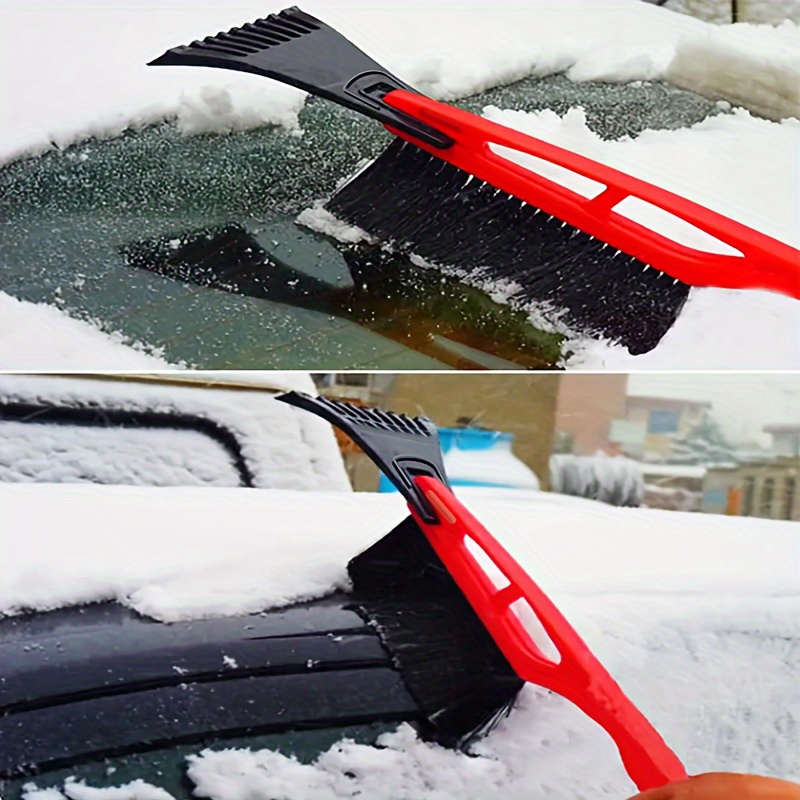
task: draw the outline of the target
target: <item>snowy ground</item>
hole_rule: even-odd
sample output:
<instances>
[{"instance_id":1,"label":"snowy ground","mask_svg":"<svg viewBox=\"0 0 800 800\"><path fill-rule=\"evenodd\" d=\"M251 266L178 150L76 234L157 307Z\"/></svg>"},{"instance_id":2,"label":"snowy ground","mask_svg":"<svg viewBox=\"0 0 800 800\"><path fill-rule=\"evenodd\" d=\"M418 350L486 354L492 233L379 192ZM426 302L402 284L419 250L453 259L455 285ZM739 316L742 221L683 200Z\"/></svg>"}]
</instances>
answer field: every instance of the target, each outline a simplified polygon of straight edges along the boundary
<instances>
[{"instance_id":1,"label":"snowy ground","mask_svg":"<svg viewBox=\"0 0 800 800\"><path fill-rule=\"evenodd\" d=\"M553 598L632 698L650 718L692 773L722 768L800 779L800 665L800 531L797 524L636 509L615 509L598 503L539 492L461 489L459 495ZM0 581L0 611L8 612L113 598L161 620L235 613L320 594L346 583L346 560L387 531L406 514L398 495L358 495L224 489L143 489L131 487L0 485L4 522L0 542L6 557ZM319 800L348 797L460 800L502 796L509 799L620 800L634 793L606 736L558 697L527 687L510 717L478 747L479 758L470 758L421 743L407 727L384 739L385 750L342 743L308 766L270 752L224 751L194 759L190 774L202 794L218 800L266 799ZM87 800L167 798L159 789L138 785L124 791L87 793ZM71 786L69 796L81 800L81 786Z\"/></svg>"},{"instance_id":2,"label":"snowy ground","mask_svg":"<svg viewBox=\"0 0 800 800\"><path fill-rule=\"evenodd\" d=\"M578 0L540 0L522 5L511 0L453 11L453 0L427 4L425 16L394 4L308 0L303 8L326 19L410 82L446 101L527 75L543 75L565 70L573 80L637 81L664 77L775 116L800 115L798 29L789 22L778 28L719 27L636 0L609 0L589 6ZM0 83L0 161L93 136L114 136L126 128L172 117L185 133L222 132L271 124L294 126L304 97L296 90L247 75L180 69L148 69L143 65L166 48L280 9L278 0L238 0L222 7L180 0L140 2L134 15L129 8L94 1L77 14L66 4L31 5L23 0L10 0L3 9L7 23L0 33L0 69L19 78ZM547 114L522 115L490 109L490 116L576 149L592 150L612 163L707 204L791 244L799 245L796 223L800 198L793 188L799 171L800 123L756 120L744 113L708 121L686 132L649 131L629 142L595 142L576 110L562 120ZM608 343L580 341L568 366L579 368L797 368L800 364L800 303L764 292L694 291L682 316L655 352L637 358ZM0 366L10 366L20 346L14 336L0 328ZM32 312L32 326L48 325L55 340L66 323L54 317L44 322L41 310L22 306L17 313ZM75 356L60 350L61 366L86 366L83 355ZM47 7L47 25L42 25L41 7Z\"/></svg>"}]
</instances>

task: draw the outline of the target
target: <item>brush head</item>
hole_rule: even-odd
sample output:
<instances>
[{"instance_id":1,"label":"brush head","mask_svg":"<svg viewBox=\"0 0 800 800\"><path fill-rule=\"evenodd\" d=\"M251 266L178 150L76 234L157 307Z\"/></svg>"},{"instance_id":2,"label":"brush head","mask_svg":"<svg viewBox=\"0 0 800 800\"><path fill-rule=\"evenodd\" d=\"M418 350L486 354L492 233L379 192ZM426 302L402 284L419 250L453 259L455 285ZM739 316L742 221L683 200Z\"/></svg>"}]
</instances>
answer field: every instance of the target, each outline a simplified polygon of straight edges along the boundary
<instances>
[{"instance_id":1,"label":"brush head","mask_svg":"<svg viewBox=\"0 0 800 800\"><path fill-rule=\"evenodd\" d=\"M456 747L465 745L476 735L487 731L510 710L516 696L524 683L515 673L413 518L409 517L391 532L350 562L348 572L353 584L354 607L378 632L409 692L420 706L424 716L420 734L445 746Z\"/></svg>"},{"instance_id":2,"label":"brush head","mask_svg":"<svg viewBox=\"0 0 800 800\"><path fill-rule=\"evenodd\" d=\"M690 286L673 278L486 183L473 179L468 173L398 138L368 167L338 190L325 206L335 216L390 244L401 253L420 256L437 267L458 271L467 281L483 286L499 280L519 285L516 301L544 303L571 328L587 335L606 338L623 345L634 355L651 351L671 327L688 297Z\"/></svg>"}]
</instances>

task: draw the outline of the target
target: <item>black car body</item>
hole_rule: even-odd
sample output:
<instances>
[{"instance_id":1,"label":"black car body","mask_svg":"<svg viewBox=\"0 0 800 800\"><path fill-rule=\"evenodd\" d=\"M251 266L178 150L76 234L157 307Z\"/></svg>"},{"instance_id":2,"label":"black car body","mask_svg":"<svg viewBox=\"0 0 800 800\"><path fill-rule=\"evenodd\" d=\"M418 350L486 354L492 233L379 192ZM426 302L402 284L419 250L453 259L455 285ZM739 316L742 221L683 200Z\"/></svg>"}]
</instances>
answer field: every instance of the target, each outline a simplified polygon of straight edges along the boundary
<instances>
[{"instance_id":1,"label":"black car body","mask_svg":"<svg viewBox=\"0 0 800 800\"><path fill-rule=\"evenodd\" d=\"M370 744L403 721L412 724L423 738L460 748L488 729L507 712L522 685L411 517L349 564L352 591L261 613L163 624L113 602L0 618L0 795L7 800L19 798L25 785L56 786L69 777L114 785L126 778L152 780L177 795L186 794L185 758L210 747L273 748L302 759L312 759L343 736Z\"/></svg>"}]
</instances>

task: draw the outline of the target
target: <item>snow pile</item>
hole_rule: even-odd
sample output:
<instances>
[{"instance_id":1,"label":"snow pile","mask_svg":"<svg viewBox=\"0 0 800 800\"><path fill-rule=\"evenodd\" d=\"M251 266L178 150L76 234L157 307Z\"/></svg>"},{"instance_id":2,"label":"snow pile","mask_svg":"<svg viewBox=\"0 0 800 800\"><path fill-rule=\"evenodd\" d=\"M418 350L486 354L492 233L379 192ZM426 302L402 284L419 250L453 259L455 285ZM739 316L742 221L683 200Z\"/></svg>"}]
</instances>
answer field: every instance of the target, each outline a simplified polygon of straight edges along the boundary
<instances>
[{"instance_id":1,"label":"snow pile","mask_svg":"<svg viewBox=\"0 0 800 800\"><path fill-rule=\"evenodd\" d=\"M440 434L446 475L452 485L479 485L539 491L540 485L537 475L513 453L513 435L478 429L442 428Z\"/></svg>"},{"instance_id":2,"label":"snow pile","mask_svg":"<svg viewBox=\"0 0 800 800\"><path fill-rule=\"evenodd\" d=\"M346 582L345 564L353 554L387 531L404 514L405 504L401 497L273 490L252 491L224 488L149 488L125 486L0 484L5 523L0 538L5 563L0 583L0 613L15 613L27 608L47 609L114 598L141 613L163 621L245 613L321 595Z\"/></svg>"},{"instance_id":3,"label":"snow pile","mask_svg":"<svg viewBox=\"0 0 800 800\"><path fill-rule=\"evenodd\" d=\"M642 504L644 493L644 479L640 463L625 458L601 455L592 457L563 454L552 455L549 462L551 484L553 491L563 494L597 500L615 506L638 506Z\"/></svg>"},{"instance_id":4,"label":"snow pile","mask_svg":"<svg viewBox=\"0 0 800 800\"><path fill-rule=\"evenodd\" d=\"M780 124L752 117L746 110L709 118L685 130L648 130L636 137L606 142L588 127L583 109L573 109L562 117L550 111L531 113L486 107L487 118L564 147L686 197L790 245L800 249L800 195L795 188L800 169L800 120L788 120ZM800 304L796 299L774 293L703 288L693 290L683 312L655 350L640 356L631 356L624 348L602 341L586 339L556 323L552 327L566 334L574 353L567 362L568 367L591 369L665 369L679 367L689 369L796 369L800 364ZM670 235L687 237L683 226L670 217L662 218L659 230ZM505 154L533 171L542 171L538 163L521 153ZM531 310L535 322L542 325L542 316L535 308Z\"/></svg>"},{"instance_id":5,"label":"snow pile","mask_svg":"<svg viewBox=\"0 0 800 800\"><path fill-rule=\"evenodd\" d=\"M800 26L787 23L778 28L744 24L710 29L683 37L676 47L674 56L665 74L666 78L675 84L715 99L724 99L735 105L745 106L756 113L775 120L792 117L800 120Z\"/></svg>"},{"instance_id":6,"label":"snow pile","mask_svg":"<svg viewBox=\"0 0 800 800\"><path fill-rule=\"evenodd\" d=\"M633 356L623 348L602 340L584 340L576 344L575 354L567 362L567 366L580 369L637 370L735 370L742 369L775 370L798 369L800 365L800 304L794 298L763 292L703 288L692 290L688 301L677 321L654 350L639 356Z\"/></svg>"},{"instance_id":7,"label":"snow pile","mask_svg":"<svg viewBox=\"0 0 800 800\"><path fill-rule=\"evenodd\" d=\"M550 595L627 692L686 763L689 773L718 769L800 777L800 669L795 654L800 642L800 534L797 524L614 507L542 492L459 489L458 494ZM0 485L5 524L0 534L3 552L11 554L0 577L0 608L6 612L115 597L163 620L239 612L319 594L346 583L345 561L386 532L407 514L398 495L343 495L226 489L145 489L126 487ZM635 793L607 736L563 699L527 686L512 713L469 757L420 742L406 725L381 740L383 750L342 741L310 765L267 751L221 750L191 759L188 771L200 794L219 800L268 797L295 800L346 798L476 800L497 795L516 800L544 797L555 800L621 799ZM158 787L135 785L83 795L81 785L67 784L64 792L74 800L165 800ZM27 800L60 800L54 791L43 797L32 791Z\"/></svg>"},{"instance_id":8,"label":"snow pile","mask_svg":"<svg viewBox=\"0 0 800 800\"><path fill-rule=\"evenodd\" d=\"M149 784L139 778L123 786L111 788L100 788L91 787L77 781L67 781L64 788L64 794L52 789L28 792L26 796L33 797L37 800L60 800L65 796L73 800L171 800L172 796L167 791Z\"/></svg>"},{"instance_id":9,"label":"snow pile","mask_svg":"<svg viewBox=\"0 0 800 800\"><path fill-rule=\"evenodd\" d=\"M507 447L497 447L487 451L465 450L455 447L446 452L444 456L445 469L449 480L455 485L485 484L494 486L532 490L538 490L540 486L537 476L530 468L512 454L510 442Z\"/></svg>"},{"instance_id":10,"label":"snow pile","mask_svg":"<svg viewBox=\"0 0 800 800\"><path fill-rule=\"evenodd\" d=\"M203 378L203 373L196 374L186 385L172 385L181 378L180 372L170 383L124 381L38 376L0 375L0 394L5 402L155 412L210 421L223 431L233 433L256 487L267 488L349 491L350 487L330 425L319 418L280 403L264 391L225 388L216 373L204 374L213 387L200 388L191 382ZM153 430L150 434L154 447L149 447L138 431L89 431L69 428L46 434L40 425L36 431L28 422L17 427L36 437L35 447L29 447L5 422L0 437L0 463L7 479L26 480L41 473L42 465L46 463L52 481L71 481L84 465L94 477L114 478L115 482L174 484L195 471L195 480L216 469L222 483L231 483L231 463L219 460L225 452L215 440L202 436L206 447L196 453L185 431ZM314 394L313 383L307 373L275 373L268 373L273 390L298 389ZM165 448L165 436L179 436L183 444L180 450ZM228 381L236 381L236 373L230 373ZM156 469L163 480L154 481ZM201 451L207 456L200 466Z\"/></svg>"},{"instance_id":11,"label":"snow pile","mask_svg":"<svg viewBox=\"0 0 800 800\"><path fill-rule=\"evenodd\" d=\"M47 370L158 369L172 366L156 353L148 353L140 346L117 334L107 334L89 323L72 318L57 308L44 304L36 304L20 300L0 291L0 370L28 369L33 370Z\"/></svg>"},{"instance_id":12,"label":"snow pile","mask_svg":"<svg viewBox=\"0 0 800 800\"><path fill-rule=\"evenodd\" d=\"M387 532L408 513L405 502L398 494L378 494L187 487L154 489L128 486L0 484L4 521L0 537L5 564L0 581L0 614L27 608L43 609L114 598L163 620L241 613L308 596L346 582L345 562ZM528 565L543 588L558 595L624 593L726 593L732 586L741 595L788 595L799 591L800 557L798 525L764 520L691 515L613 507L573 497L533 491L459 487L457 493L511 552Z\"/></svg>"}]
</instances>

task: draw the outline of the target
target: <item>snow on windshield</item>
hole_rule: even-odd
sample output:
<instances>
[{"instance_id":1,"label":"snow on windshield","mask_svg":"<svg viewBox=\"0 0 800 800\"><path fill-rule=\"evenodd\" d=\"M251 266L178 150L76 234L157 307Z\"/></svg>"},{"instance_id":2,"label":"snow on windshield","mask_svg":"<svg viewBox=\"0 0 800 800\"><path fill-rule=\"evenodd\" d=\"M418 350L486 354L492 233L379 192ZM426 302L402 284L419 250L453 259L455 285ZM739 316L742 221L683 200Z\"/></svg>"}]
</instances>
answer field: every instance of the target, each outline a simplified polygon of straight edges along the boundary
<instances>
[{"instance_id":1,"label":"snow on windshield","mask_svg":"<svg viewBox=\"0 0 800 800\"><path fill-rule=\"evenodd\" d=\"M800 532L796 523L614 507L548 493L474 488L457 490L462 499L551 596L619 682L685 762L690 773L723 769L800 777L800 733L792 722L800 713L800 669L795 654L800 642ZM146 614L167 620L250 611L346 586L345 562L405 517L404 503L398 495L304 493L192 488L149 490L134 487L38 486L0 485L5 525L0 535L15 543L0 579L0 611L53 607L114 597ZM382 750L342 741L308 765L270 751L222 750L192 759L189 773L200 794L216 800L354 798L477 800L496 795L519 800L621 800L635 793L607 736L564 700L533 687L525 687L512 714L468 756L423 743L406 727L381 739ZM91 800L140 799L142 786L92 793ZM84 797L80 784L67 784L65 791L70 798ZM27 800L59 800L32 793ZM97 535L113 526L115 537Z\"/></svg>"},{"instance_id":2,"label":"snow on windshield","mask_svg":"<svg viewBox=\"0 0 800 800\"><path fill-rule=\"evenodd\" d=\"M303 8L325 19L416 86L438 98L450 100L526 76L566 71L573 80L636 81L663 77L773 116L800 115L800 34L795 24L718 26L636 0L609 0L590 6L576 0L539 0L527 3L506 2L455 8L452 0L428 4L424 15L409 13L395 4L309 0ZM280 9L283 2L246 0L208 7L182 0L142 2L122 19L114 4L94 3L77 15L66 4L50 8L45 26L38 11L22 0L5 3L0 67L25 79L0 83L0 161L91 137L112 135L170 117L184 133L217 133L275 124L294 129L305 96L297 90L250 75L175 68L148 69L145 63L172 46ZM566 146L584 150L726 213L795 246L800 198L793 189L800 167L797 161L800 125L796 119L768 122L740 112L711 119L687 131L647 131L633 141L595 142L578 109L561 118L546 112L533 115L490 108L490 117ZM575 368L797 368L800 363L800 307L794 299L762 292L697 289L665 340L651 353L633 357L620 347L576 336L569 342L566 365ZM41 307L17 303L15 324L0 325L0 365L98 367L123 365L120 353L59 344L64 332L97 338L92 324L58 318ZM786 0L769 21L797 12ZM32 341L21 340L20 330L38 332Z\"/></svg>"}]
</instances>

